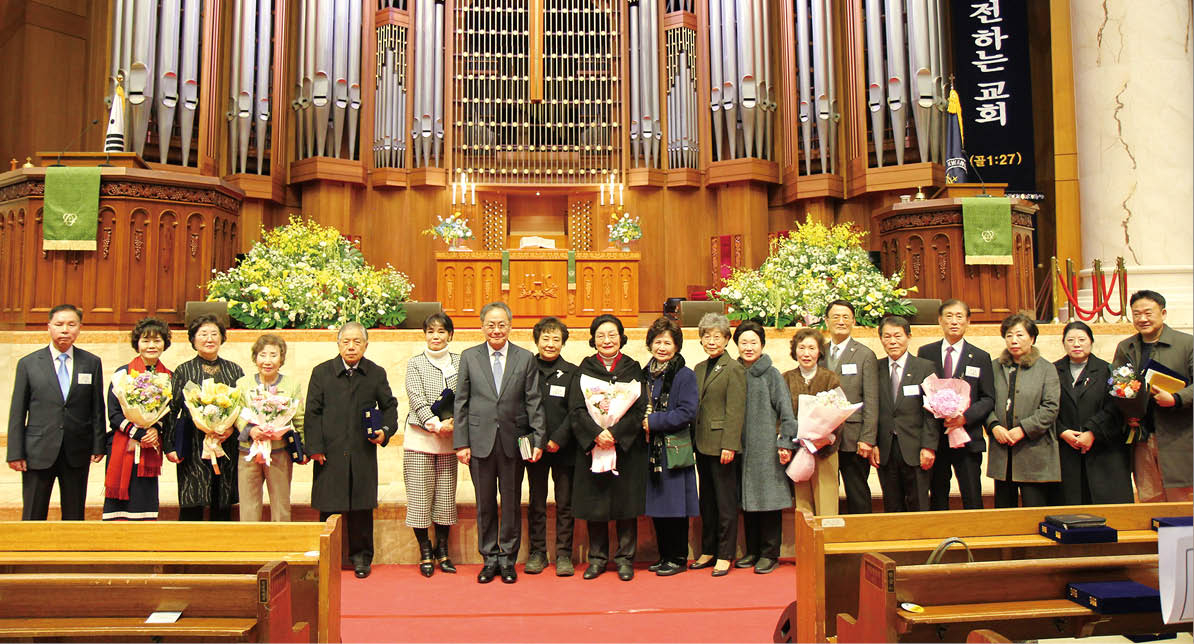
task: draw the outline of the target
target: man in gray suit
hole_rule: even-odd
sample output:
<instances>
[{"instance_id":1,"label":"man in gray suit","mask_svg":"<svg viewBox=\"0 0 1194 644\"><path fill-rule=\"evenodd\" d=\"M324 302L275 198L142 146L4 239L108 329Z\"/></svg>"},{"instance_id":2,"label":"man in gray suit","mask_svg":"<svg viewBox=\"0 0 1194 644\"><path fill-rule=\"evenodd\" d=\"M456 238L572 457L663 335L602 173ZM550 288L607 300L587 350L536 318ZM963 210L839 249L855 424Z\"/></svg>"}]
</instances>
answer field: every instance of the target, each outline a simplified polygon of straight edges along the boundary
<instances>
[{"instance_id":1,"label":"man in gray suit","mask_svg":"<svg viewBox=\"0 0 1194 644\"><path fill-rule=\"evenodd\" d=\"M872 499L868 480L870 473L870 453L876 442L879 399L875 354L871 349L850 337L855 324L854 306L846 300L836 300L827 306L825 316L831 343L825 361L825 366L839 376L841 389L851 403L863 402L863 406L844 422L840 435L839 466L846 498L847 513L871 513Z\"/></svg>"},{"instance_id":2,"label":"man in gray suit","mask_svg":"<svg viewBox=\"0 0 1194 644\"><path fill-rule=\"evenodd\" d=\"M83 520L89 466L104 459L106 421L101 361L98 357L74 346L82 326L82 313L77 307L67 304L54 307L50 312L49 329L51 344L20 359L17 365L9 418L7 460L10 468L22 473L23 520L46 520L54 479L58 481L63 520Z\"/></svg>"},{"instance_id":3,"label":"man in gray suit","mask_svg":"<svg viewBox=\"0 0 1194 644\"><path fill-rule=\"evenodd\" d=\"M490 583L499 573L504 584L517 581L515 566L521 538L521 487L524 468L518 443L519 437L530 433L533 452L529 460L533 463L541 458L546 426L541 400L538 369L533 354L508 342L513 314L504 302L493 302L484 306L481 313L482 329L487 342L462 351L455 400L454 446L459 461L469 466L475 489L479 550L485 562L478 576L478 583ZM498 493L502 499L500 522L498 514Z\"/></svg>"}]
</instances>

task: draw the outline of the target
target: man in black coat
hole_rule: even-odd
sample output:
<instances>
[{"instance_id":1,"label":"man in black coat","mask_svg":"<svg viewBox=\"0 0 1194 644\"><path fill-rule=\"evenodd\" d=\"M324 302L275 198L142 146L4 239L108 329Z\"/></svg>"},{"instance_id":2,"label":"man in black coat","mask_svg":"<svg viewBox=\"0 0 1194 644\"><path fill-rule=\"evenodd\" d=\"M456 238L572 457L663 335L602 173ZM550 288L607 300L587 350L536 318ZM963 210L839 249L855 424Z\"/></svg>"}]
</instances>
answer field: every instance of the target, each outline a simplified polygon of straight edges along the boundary
<instances>
[{"instance_id":1,"label":"man in black coat","mask_svg":"<svg viewBox=\"0 0 1194 644\"><path fill-rule=\"evenodd\" d=\"M574 524L571 500L572 481L575 467L575 442L572 438L567 393L577 370L576 366L559 356L568 338L568 328L556 317L545 317L536 324L532 333L539 351L536 358L540 379L540 389L547 430L542 441L543 456L538 462L526 464L530 493L527 522L530 554L524 569L529 574L539 574L547 566L547 501L549 472L553 483L556 512L556 534L555 563L557 576L570 576L575 573L572 559Z\"/></svg>"},{"instance_id":2,"label":"man in black coat","mask_svg":"<svg viewBox=\"0 0 1194 644\"><path fill-rule=\"evenodd\" d=\"M312 506L320 510L321 521L333 514L341 514L345 519L349 556L358 579L370 575L373 553L373 510L378 504L377 495L378 481L377 446L384 447L397 428L397 399L393 396L384 368L363 357L368 343L367 330L356 321L343 324L338 333L339 356L318 365L313 369L309 384L304 418L306 447L315 465L311 497ZM380 414L379 430L370 434L365 428L364 413L371 409L371 415Z\"/></svg>"},{"instance_id":3,"label":"man in black coat","mask_svg":"<svg viewBox=\"0 0 1194 644\"><path fill-rule=\"evenodd\" d=\"M10 468L22 473L23 520L46 520L55 478L59 483L62 520L83 520L89 466L102 460L105 452L105 410L101 359L73 345L82 327L82 313L76 306L65 304L51 309L48 328L52 344L20 359L17 365L9 418L7 460Z\"/></svg>"},{"instance_id":4,"label":"man in black coat","mask_svg":"<svg viewBox=\"0 0 1194 644\"><path fill-rule=\"evenodd\" d=\"M934 364L938 378L955 378L963 380L970 385L970 405L962 416L944 421L946 429L959 426L963 427L971 439L964 445L955 449L949 446L949 440L943 433L939 441L930 486L930 510L948 510L951 478L956 475L964 509L982 509L981 468L982 454L986 449L983 423L994 406L994 378L990 355L985 351L964 340L971 316L968 304L958 299L948 299L939 306L938 319L944 338L941 342L933 342L920 347L916 355Z\"/></svg>"},{"instance_id":5,"label":"man in black coat","mask_svg":"<svg viewBox=\"0 0 1194 644\"><path fill-rule=\"evenodd\" d=\"M921 382L935 371L933 364L926 360L912 356L907 350L910 337L910 324L904 317L888 316L880 322L879 335L887 356L878 362L879 386L878 442L870 456L871 464L878 468L885 512L923 511L928 509L929 483L942 426L923 406Z\"/></svg>"},{"instance_id":6,"label":"man in black coat","mask_svg":"<svg viewBox=\"0 0 1194 644\"><path fill-rule=\"evenodd\" d=\"M532 448L531 463L540 459L546 430L536 360L530 352L509 342L512 314L505 302L493 302L482 307L481 323L486 342L462 351L455 396L453 441L458 460L469 467L475 489L479 551L485 562L477 578L479 583L489 583L500 573L503 583L516 583L515 563L521 540L521 491L523 464L518 441L524 435L530 435ZM498 493L502 499L499 519Z\"/></svg>"}]
</instances>

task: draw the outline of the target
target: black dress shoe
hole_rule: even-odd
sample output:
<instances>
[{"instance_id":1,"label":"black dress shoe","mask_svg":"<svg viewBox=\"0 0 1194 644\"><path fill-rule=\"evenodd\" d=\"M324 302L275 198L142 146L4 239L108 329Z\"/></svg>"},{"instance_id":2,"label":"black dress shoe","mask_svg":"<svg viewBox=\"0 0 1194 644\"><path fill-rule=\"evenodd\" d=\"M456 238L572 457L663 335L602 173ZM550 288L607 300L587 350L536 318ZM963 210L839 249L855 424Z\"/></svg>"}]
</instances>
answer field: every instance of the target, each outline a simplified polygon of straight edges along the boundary
<instances>
[{"instance_id":1,"label":"black dress shoe","mask_svg":"<svg viewBox=\"0 0 1194 644\"><path fill-rule=\"evenodd\" d=\"M502 565L500 569L502 583L512 584L517 581L517 573L513 564L506 565Z\"/></svg>"},{"instance_id":2,"label":"black dress shoe","mask_svg":"<svg viewBox=\"0 0 1194 644\"><path fill-rule=\"evenodd\" d=\"M713 567L716 560L712 558L702 564L697 561L693 561L688 567L692 570L698 570Z\"/></svg>"},{"instance_id":3,"label":"black dress shoe","mask_svg":"<svg viewBox=\"0 0 1194 644\"><path fill-rule=\"evenodd\" d=\"M633 579L634 575L634 568L630 565L620 565L618 568L618 576L620 580L625 581L629 581Z\"/></svg>"},{"instance_id":4,"label":"black dress shoe","mask_svg":"<svg viewBox=\"0 0 1194 644\"><path fill-rule=\"evenodd\" d=\"M661 559L660 560L650 565L647 569L650 572L657 572L669 562L664 561L666 560Z\"/></svg>"},{"instance_id":5,"label":"black dress shoe","mask_svg":"<svg viewBox=\"0 0 1194 644\"><path fill-rule=\"evenodd\" d=\"M687 569L685 565L675 562L665 562L654 572L658 576L672 576L683 572Z\"/></svg>"},{"instance_id":6,"label":"black dress shoe","mask_svg":"<svg viewBox=\"0 0 1194 644\"><path fill-rule=\"evenodd\" d=\"M589 564L582 576L584 579L589 580L594 579L605 572L605 566L603 565L599 566L595 564Z\"/></svg>"},{"instance_id":7,"label":"black dress shoe","mask_svg":"<svg viewBox=\"0 0 1194 644\"><path fill-rule=\"evenodd\" d=\"M728 575L730 572L731 568L727 567L725 570L721 570L714 568L711 574L714 577L720 577Z\"/></svg>"},{"instance_id":8,"label":"black dress shoe","mask_svg":"<svg viewBox=\"0 0 1194 644\"><path fill-rule=\"evenodd\" d=\"M356 577L361 579L365 578L369 576L371 572L371 564L357 564L354 568L354 573Z\"/></svg>"},{"instance_id":9,"label":"black dress shoe","mask_svg":"<svg viewBox=\"0 0 1194 644\"><path fill-rule=\"evenodd\" d=\"M767 574L772 572L777 568L779 563L776 559L766 558L760 558L754 567L754 572L758 574Z\"/></svg>"},{"instance_id":10,"label":"black dress shoe","mask_svg":"<svg viewBox=\"0 0 1194 644\"><path fill-rule=\"evenodd\" d=\"M498 574L498 566L495 564L485 564L478 574L477 579L478 582L484 584L491 582Z\"/></svg>"},{"instance_id":11,"label":"black dress shoe","mask_svg":"<svg viewBox=\"0 0 1194 644\"><path fill-rule=\"evenodd\" d=\"M754 566L759 559L757 555L747 555L737 560L734 564L734 568L749 568Z\"/></svg>"},{"instance_id":12,"label":"black dress shoe","mask_svg":"<svg viewBox=\"0 0 1194 644\"><path fill-rule=\"evenodd\" d=\"M441 570L446 573L455 574L457 571L453 563L448 556L448 547L446 542L442 542L436 545L435 554L435 559Z\"/></svg>"},{"instance_id":13,"label":"black dress shoe","mask_svg":"<svg viewBox=\"0 0 1194 644\"><path fill-rule=\"evenodd\" d=\"M433 549L430 541L419 544L421 560L419 566L420 573L425 577L429 578L434 574L435 564L433 554Z\"/></svg>"}]
</instances>

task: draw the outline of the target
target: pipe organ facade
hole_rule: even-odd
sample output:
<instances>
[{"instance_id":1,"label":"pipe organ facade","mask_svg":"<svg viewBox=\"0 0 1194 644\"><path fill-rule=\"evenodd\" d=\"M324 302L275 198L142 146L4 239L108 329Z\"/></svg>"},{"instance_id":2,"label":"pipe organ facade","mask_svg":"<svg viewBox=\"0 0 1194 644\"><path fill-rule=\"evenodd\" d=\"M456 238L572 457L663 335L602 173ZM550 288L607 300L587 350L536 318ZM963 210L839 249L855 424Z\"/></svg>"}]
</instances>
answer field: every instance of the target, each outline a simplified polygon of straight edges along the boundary
<instances>
[{"instance_id":1,"label":"pipe organ facade","mask_svg":"<svg viewBox=\"0 0 1194 644\"><path fill-rule=\"evenodd\" d=\"M245 250L259 227L284 223L291 213L303 213L359 238L369 259L410 271L420 299L434 299L434 244L394 230L422 230L458 210L477 236L473 250L503 250L525 236L556 240L557 247L598 253L607 248L609 223L623 212L642 218L641 250L657 252L669 269L643 261L642 308L654 309L663 298L717 286L733 266L758 264L767 253L767 238L805 220L852 221L870 231L870 215L908 193L944 186L945 109L954 62L951 20L962 7L940 0L251 0L99 0L96 51L86 113L109 111L109 132L90 132L107 150L136 152L151 170L180 171L226 182L245 194L241 215ZM670 243L683 243L685 255L663 259ZM552 200L540 217L533 199Z\"/></svg>"}]
</instances>

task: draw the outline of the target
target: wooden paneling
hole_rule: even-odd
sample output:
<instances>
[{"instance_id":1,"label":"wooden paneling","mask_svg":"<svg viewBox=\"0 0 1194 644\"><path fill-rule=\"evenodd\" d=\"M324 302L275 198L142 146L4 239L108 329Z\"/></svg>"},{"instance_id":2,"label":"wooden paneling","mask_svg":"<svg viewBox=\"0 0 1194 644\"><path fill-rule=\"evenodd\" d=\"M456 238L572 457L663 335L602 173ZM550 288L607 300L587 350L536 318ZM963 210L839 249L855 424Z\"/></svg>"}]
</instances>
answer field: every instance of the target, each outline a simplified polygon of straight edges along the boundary
<instances>
[{"instance_id":1,"label":"wooden paneling","mask_svg":"<svg viewBox=\"0 0 1194 644\"><path fill-rule=\"evenodd\" d=\"M874 216L878 227L882 271L888 274L903 270L902 288L916 287L915 296L923 298L962 298L970 306L973 320L977 322L998 322L1011 313L1034 308L1035 286L1033 264L1032 205L1017 200L1013 206L1013 266L965 264L960 202L954 199L936 199L882 210Z\"/></svg>"},{"instance_id":2,"label":"wooden paneling","mask_svg":"<svg viewBox=\"0 0 1194 644\"><path fill-rule=\"evenodd\" d=\"M544 250L510 251L510 274L509 291L503 291L500 284L502 252L436 252L436 296L447 314L453 317L457 328L478 328L480 307L491 301L501 299L511 305L517 327L530 327L543 316L552 315L566 319L569 324L583 325L597 315L611 313L623 318L627 324L637 324L639 309L639 269L640 257L637 253L613 252L579 252L575 254L576 274L575 290L569 288L567 270L567 252Z\"/></svg>"},{"instance_id":3,"label":"wooden paneling","mask_svg":"<svg viewBox=\"0 0 1194 644\"><path fill-rule=\"evenodd\" d=\"M126 176L123 169L113 169L102 178L96 251L45 251L41 249L43 170L35 169L0 174L0 252L0 326L11 328L42 325L49 308L66 301L82 307L88 324L127 326L147 315L156 315L172 323L181 323L185 301L202 299L212 269L226 270L238 249L237 194L206 178L187 185L189 175L138 170L142 178ZM144 177L172 175L176 182L168 185L147 181Z\"/></svg>"}]
</instances>

